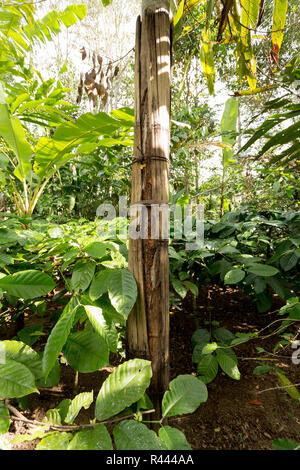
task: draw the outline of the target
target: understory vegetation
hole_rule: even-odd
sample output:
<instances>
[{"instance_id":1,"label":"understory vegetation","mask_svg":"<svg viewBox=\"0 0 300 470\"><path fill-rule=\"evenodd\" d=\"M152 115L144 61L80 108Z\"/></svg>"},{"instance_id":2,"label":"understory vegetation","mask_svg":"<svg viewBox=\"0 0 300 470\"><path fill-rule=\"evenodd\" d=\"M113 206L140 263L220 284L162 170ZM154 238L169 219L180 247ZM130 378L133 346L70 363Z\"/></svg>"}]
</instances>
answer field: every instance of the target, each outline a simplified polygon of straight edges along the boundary
<instances>
[{"instance_id":1,"label":"understory vegetation","mask_svg":"<svg viewBox=\"0 0 300 470\"><path fill-rule=\"evenodd\" d=\"M128 264L130 245L130 211L132 155L135 140L134 83L134 25L130 39L106 34L113 20L119 28L139 12L140 1L115 0L40 3L15 0L0 5L0 450L146 450L253 449L300 450L300 268L299 157L300 74L298 17L300 4L293 0L224 0L172 0L173 24L172 92L169 179L169 235L168 240L170 295L170 382L157 401L151 394L152 364L148 357L131 357L126 325L132 310L139 306L140 288ZM224 389L224 412L218 410L211 425L211 413ZM189 247L200 229L201 242ZM202 208L200 226L197 217L197 205ZM120 204L120 198L127 203L125 213ZM193 208L187 216L186 206Z\"/></svg>"}]
</instances>

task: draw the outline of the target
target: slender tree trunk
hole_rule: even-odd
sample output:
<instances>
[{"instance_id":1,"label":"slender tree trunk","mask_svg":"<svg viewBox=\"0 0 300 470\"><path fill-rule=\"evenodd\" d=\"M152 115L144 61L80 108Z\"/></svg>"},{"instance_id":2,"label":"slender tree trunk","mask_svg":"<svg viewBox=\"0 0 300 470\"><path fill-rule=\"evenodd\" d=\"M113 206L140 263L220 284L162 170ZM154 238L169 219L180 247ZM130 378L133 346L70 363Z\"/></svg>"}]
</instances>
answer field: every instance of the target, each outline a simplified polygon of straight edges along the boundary
<instances>
[{"instance_id":1,"label":"slender tree trunk","mask_svg":"<svg viewBox=\"0 0 300 470\"><path fill-rule=\"evenodd\" d=\"M169 0L143 0L142 16L137 18L135 60L135 139L132 178L132 191L131 200L132 206L137 203L147 211L148 231L148 239L134 239L130 236L129 247L129 267L137 282L139 293L137 303L129 317L127 327L127 337L129 356L151 359L153 375L151 386L152 397L159 396L168 387L169 379L169 276L168 239L164 239L161 232L162 226L161 217L151 218L151 203L167 209L168 199L170 124L170 84L171 46ZM151 234L152 229L159 224L159 239L154 239Z\"/></svg>"}]
</instances>

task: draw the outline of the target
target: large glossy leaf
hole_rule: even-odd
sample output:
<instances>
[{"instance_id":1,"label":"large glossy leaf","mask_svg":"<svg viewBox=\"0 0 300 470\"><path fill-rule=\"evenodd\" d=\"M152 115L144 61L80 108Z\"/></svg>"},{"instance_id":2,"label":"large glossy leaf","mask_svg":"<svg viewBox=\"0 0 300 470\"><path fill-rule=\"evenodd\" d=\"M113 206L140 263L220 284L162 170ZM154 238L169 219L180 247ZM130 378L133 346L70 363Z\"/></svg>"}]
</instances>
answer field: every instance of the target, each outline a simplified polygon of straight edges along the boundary
<instances>
[{"instance_id":1,"label":"large glossy leaf","mask_svg":"<svg viewBox=\"0 0 300 470\"><path fill-rule=\"evenodd\" d=\"M39 141L36 147L34 169L40 178L47 176L52 174L55 164L57 168L74 157L72 150L84 143L97 143L100 148L102 140L99 136L110 135L115 131L121 127L128 127L128 121L120 119L116 119L103 112L97 114L87 113L80 116L76 122L72 122L64 123L58 126L52 138L42 137Z\"/></svg>"},{"instance_id":2,"label":"large glossy leaf","mask_svg":"<svg viewBox=\"0 0 300 470\"><path fill-rule=\"evenodd\" d=\"M63 352L68 362L74 370L83 373L88 373L96 371L109 364L109 350L104 339L101 337L91 329L86 328L85 330L76 332L70 334L63 348Z\"/></svg>"},{"instance_id":3,"label":"large glossy leaf","mask_svg":"<svg viewBox=\"0 0 300 470\"><path fill-rule=\"evenodd\" d=\"M216 356L218 363L223 371L229 376L234 379L236 380L240 380L240 372L239 372L236 360L235 360L223 351L221 350L217 350L217 356Z\"/></svg>"},{"instance_id":4,"label":"large glossy leaf","mask_svg":"<svg viewBox=\"0 0 300 470\"><path fill-rule=\"evenodd\" d=\"M92 301L96 300L101 297L104 293L106 293L108 289L109 281L111 275L113 271L108 269L106 269L97 273L93 279L89 290L89 295Z\"/></svg>"},{"instance_id":5,"label":"large glossy leaf","mask_svg":"<svg viewBox=\"0 0 300 470\"><path fill-rule=\"evenodd\" d=\"M235 284L239 282L245 277L245 273L242 269L236 268L234 268L226 273L224 277L224 284Z\"/></svg>"},{"instance_id":6,"label":"large glossy leaf","mask_svg":"<svg viewBox=\"0 0 300 470\"><path fill-rule=\"evenodd\" d=\"M19 298L28 299L32 299L46 294L50 292L55 286L55 284L51 278L51 277L44 273L36 270L28 270L26 271L19 271L14 274L3 277L0 280L0 288L7 292L8 294Z\"/></svg>"},{"instance_id":7,"label":"large glossy leaf","mask_svg":"<svg viewBox=\"0 0 300 470\"><path fill-rule=\"evenodd\" d=\"M113 450L111 438L106 428L103 424L97 424L94 428L81 431L75 434L75 435L69 444L68 450Z\"/></svg>"},{"instance_id":8,"label":"large glossy leaf","mask_svg":"<svg viewBox=\"0 0 300 470\"><path fill-rule=\"evenodd\" d=\"M67 414L64 420L66 423L71 424L73 423L81 409L81 408L88 409L91 404L92 404L93 400L93 391L91 392L83 392L77 395L71 402L69 406Z\"/></svg>"},{"instance_id":9,"label":"large glossy leaf","mask_svg":"<svg viewBox=\"0 0 300 470\"><path fill-rule=\"evenodd\" d=\"M89 305L85 305L84 307L88 318L95 331L105 340L107 344L111 351L116 352L117 348L118 338L118 333L114 325L104 313L101 308Z\"/></svg>"},{"instance_id":10,"label":"large glossy leaf","mask_svg":"<svg viewBox=\"0 0 300 470\"><path fill-rule=\"evenodd\" d=\"M109 281L108 292L110 300L115 310L127 318L133 307L135 303L137 296L137 289L136 282L131 272L126 269L121 269L113 272L110 277Z\"/></svg>"},{"instance_id":11,"label":"large glossy leaf","mask_svg":"<svg viewBox=\"0 0 300 470\"><path fill-rule=\"evenodd\" d=\"M106 255L107 244L100 242L93 242L91 243L85 247L85 249L89 256L93 258L100 258Z\"/></svg>"},{"instance_id":12,"label":"large glossy leaf","mask_svg":"<svg viewBox=\"0 0 300 470\"><path fill-rule=\"evenodd\" d=\"M5 340L0 343L1 347L1 352L4 353L6 358L10 359L22 364L28 368L32 373L36 379L40 379L43 375L42 366L42 362L38 353L24 343L20 341L9 340Z\"/></svg>"},{"instance_id":13,"label":"large glossy leaf","mask_svg":"<svg viewBox=\"0 0 300 470\"><path fill-rule=\"evenodd\" d=\"M193 346L195 346L198 344L205 344L209 342L210 340L210 336L211 336L208 330L202 329L197 329L193 334L191 340Z\"/></svg>"},{"instance_id":14,"label":"large glossy leaf","mask_svg":"<svg viewBox=\"0 0 300 470\"><path fill-rule=\"evenodd\" d=\"M124 409L137 401L142 397L149 386L152 374L151 363L148 361L140 359L135 359L126 362L115 369L105 381L102 386L98 395L96 402L95 417L99 420L104 420L119 413Z\"/></svg>"},{"instance_id":15,"label":"large glossy leaf","mask_svg":"<svg viewBox=\"0 0 300 470\"><path fill-rule=\"evenodd\" d=\"M82 262L76 265L73 271L71 282L72 289L77 292L86 290L89 286L91 282L94 275L96 263L90 260L89 262Z\"/></svg>"},{"instance_id":16,"label":"large glossy leaf","mask_svg":"<svg viewBox=\"0 0 300 470\"><path fill-rule=\"evenodd\" d=\"M199 378L206 384L211 382L216 376L218 372L218 362L215 356L211 355L206 355L201 358L199 362L197 367L197 371L200 377Z\"/></svg>"},{"instance_id":17,"label":"large glossy leaf","mask_svg":"<svg viewBox=\"0 0 300 470\"><path fill-rule=\"evenodd\" d=\"M155 432L149 429L145 424L132 420L125 420L121 422L121 423L114 427L113 433L116 446L117 450L167 450L167 447L164 442L159 439Z\"/></svg>"},{"instance_id":18,"label":"large glossy leaf","mask_svg":"<svg viewBox=\"0 0 300 470\"><path fill-rule=\"evenodd\" d=\"M68 445L71 439L72 439L72 435L71 433L61 432L54 432L49 435L43 438L39 444L37 445L36 450L66 450L68 449Z\"/></svg>"},{"instance_id":19,"label":"large glossy leaf","mask_svg":"<svg viewBox=\"0 0 300 470\"><path fill-rule=\"evenodd\" d=\"M61 316L52 330L48 338L44 351L42 365L43 363L43 372L46 378L52 369L63 347L66 342L73 324L73 321L75 316L77 303L73 297L65 308Z\"/></svg>"},{"instance_id":20,"label":"large glossy leaf","mask_svg":"<svg viewBox=\"0 0 300 470\"><path fill-rule=\"evenodd\" d=\"M20 363L10 359L6 359L4 363L0 363L0 399L9 398L19 398L38 391L35 386L35 378L31 371L27 367Z\"/></svg>"},{"instance_id":21,"label":"large glossy leaf","mask_svg":"<svg viewBox=\"0 0 300 470\"><path fill-rule=\"evenodd\" d=\"M169 417L181 414L193 413L201 403L206 401L208 396L206 385L195 377L191 375L180 375L170 382L169 386L170 390L165 392L162 402L162 413L164 417Z\"/></svg>"},{"instance_id":22,"label":"large glossy leaf","mask_svg":"<svg viewBox=\"0 0 300 470\"><path fill-rule=\"evenodd\" d=\"M267 277L276 275L279 271L278 269L272 266L256 263L252 263L248 268L248 270L249 272L260 276Z\"/></svg>"},{"instance_id":23,"label":"large glossy leaf","mask_svg":"<svg viewBox=\"0 0 300 470\"><path fill-rule=\"evenodd\" d=\"M20 121L17 119L10 116L1 81L0 83L0 135L6 142L13 152L15 153L18 163L15 174L19 179L23 180L29 173L31 169L30 161L32 156L32 148L26 139L25 132Z\"/></svg>"},{"instance_id":24,"label":"large glossy leaf","mask_svg":"<svg viewBox=\"0 0 300 470\"><path fill-rule=\"evenodd\" d=\"M285 270L283 271L288 271L294 268L298 262L299 259L295 252L289 252L285 254L280 258L280 266Z\"/></svg>"},{"instance_id":25,"label":"large glossy leaf","mask_svg":"<svg viewBox=\"0 0 300 470\"><path fill-rule=\"evenodd\" d=\"M191 450L191 447L187 441L185 435L179 430L175 428L168 426L164 426L159 429L159 434L158 432L159 437L166 445L168 450Z\"/></svg>"}]
</instances>

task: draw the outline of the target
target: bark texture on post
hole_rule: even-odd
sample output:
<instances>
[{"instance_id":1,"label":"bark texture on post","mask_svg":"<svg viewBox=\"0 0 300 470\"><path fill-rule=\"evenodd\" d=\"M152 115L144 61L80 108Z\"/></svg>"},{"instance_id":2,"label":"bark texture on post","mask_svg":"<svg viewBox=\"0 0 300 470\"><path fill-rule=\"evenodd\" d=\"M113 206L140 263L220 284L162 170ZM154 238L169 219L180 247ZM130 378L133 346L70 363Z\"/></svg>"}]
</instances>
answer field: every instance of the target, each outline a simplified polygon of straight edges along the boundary
<instances>
[{"instance_id":1,"label":"bark texture on post","mask_svg":"<svg viewBox=\"0 0 300 470\"><path fill-rule=\"evenodd\" d=\"M160 219L151 220L151 202L159 205L168 204L168 177L170 130L170 81L171 53L169 0L143 0L142 18L138 17L136 30L135 69L135 140L133 162L131 204L138 203L145 205L148 215L148 239L130 239L129 252L129 268L137 281L139 293L137 304L129 317L127 327L127 339L130 356L145 358L151 360L153 375L151 386L151 393L160 394L168 387L169 379L169 276L168 239L151 239L151 231Z\"/></svg>"}]
</instances>

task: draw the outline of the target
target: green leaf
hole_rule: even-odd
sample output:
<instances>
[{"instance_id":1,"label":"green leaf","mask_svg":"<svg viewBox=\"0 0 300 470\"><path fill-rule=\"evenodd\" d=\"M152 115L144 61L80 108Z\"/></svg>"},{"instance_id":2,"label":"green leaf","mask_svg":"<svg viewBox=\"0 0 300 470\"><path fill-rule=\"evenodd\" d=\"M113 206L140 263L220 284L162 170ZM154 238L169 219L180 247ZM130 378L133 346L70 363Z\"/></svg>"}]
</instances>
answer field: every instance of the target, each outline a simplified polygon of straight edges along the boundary
<instances>
[{"instance_id":1,"label":"green leaf","mask_svg":"<svg viewBox=\"0 0 300 470\"><path fill-rule=\"evenodd\" d=\"M180 20L183 14L185 0L181 0L174 16L173 22L174 28L175 28L177 24Z\"/></svg>"},{"instance_id":2,"label":"green leaf","mask_svg":"<svg viewBox=\"0 0 300 470\"><path fill-rule=\"evenodd\" d=\"M10 425L9 412L7 408L4 404L4 403L0 401L0 415L3 415L8 416L8 419L2 418L0 418L0 435L5 433L8 432ZM1 369L1 365L0 367Z\"/></svg>"},{"instance_id":3,"label":"green leaf","mask_svg":"<svg viewBox=\"0 0 300 470\"><path fill-rule=\"evenodd\" d=\"M284 271L288 271L295 267L298 261L298 257L295 252L291 252L284 254L280 259L280 265L283 269Z\"/></svg>"},{"instance_id":4,"label":"green leaf","mask_svg":"<svg viewBox=\"0 0 300 470\"><path fill-rule=\"evenodd\" d=\"M49 423L56 425L61 425L61 417L58 409L54 408L55 409L49 409L46 413L47 418Z\"/></svg>"},{"instance_id":5,"label":"green leaf","mask_svg":"<svg viewBox=\"0 0 300 470\"><path fill-rule=\"evenodd\" d=\"M61 316L52 330L48 338L45 348L42 361L43 365L43 372L45 377L47 377L52 369L63 347L66 342L72 327L77 305L76 300L72 298L65 308Z\"/></svg>"},{"instance_id":6,"label":"green leaf","mask_svg":"<svg viewBox=\"0 0 300 470\"><path fill-rule=\"evenodd\" d=\"M97 273L93 279L89 290L89 297L90 297L92 301L94 301L101 297L102 295L108 291L108 289L110 277L113 272L112 270L106 269Z\"/></svg>"},{"instance_id":7,"label":"green leaf","mask_svg":"<svg viewBox=\"0 0 300 470\"><path fill-rule=\"evenodd\" d=\"M35 377L36 379L40 379L43 375L42 367L42 363L39 354L27 345L20 341L9 340L5 340L0 342L0 351L6 359L12 360L22 364L28 368ZM1 356L0 358L0 365L1 363Z\"/></svg>"},{"instance_id":8,"label":"green leaf","mask_svg":"<svg viewBox=\"0 0 300 470\"><path fill-rule=\"evenodd\" d=\"M224 284L235 284L239 282L245 277L245 273L242 269L236 268L229 271L225 274L224 280Z\"/></svg>"},{"instance_id":9,"label":"green leaf","mask_svg":"<svg viewBox=\"0 0 300 470\"><path fill-rule=\"evenodd\" d=\"M43 377L37 381L37 386L43 388L50 388L54 387L58 385L60 380L60 373L61 369L60 368L60 364L58 360L56 360L53 368L51 369L47 378Z\"/></svg>"},{"instance_id":10,"label":"green leaf","mask_svg":"<svg viewBox=\"0 0 300 470\"><path fill-rule=\"evenodd\" d=\"M235 340L235 338L234 334L229 331L228 329L222 328L218 328L213 331L213 335L216 339L219 342L224 343L229 345L234 338Z\"/></svg>"},{"instance_id":11,"label":"green leaf","mask_svg":"<svg viewBox=\"0 0 300 470\"><path fill-rule=\"evenodd\" d=\"M243 31L244 29L246 34L247 33L249 28L254 29L256 29L257 22L259 13L260 1L261 0L240 0L241 6L241 20Z\"/></svg>"},{"instance_id":12,"label":"green leaf","mask_svg":"<svg viewBox=\"0 0 300 470\"><path fill-rule=\"evenodd\" d=\"M95 331L105 340L107 344L111 351L116 352L117 348L118 338L118 333L116 329L112 323L105 315L101 308L89 305L85 305L84 307L88 318Z\"/></svg>"},{"instance_id":13,"label":"green leaf","mask_svg":"<svg viewBox=\"0 0 300 470\"><path fill-rule=\"evenodd\" d=\"M34 170L40 179L51 176L58 168L69 160L74 158L73 150L81 144L86 143L98 142L98 148L104 145L104 139L98 139L102 135L110 135L116 130L124 126L128 128L128 120L116 119L103 112L97 114L87 113L80 116L76 122L65 122L57 127L55 132L52 138L42 137L38 142L35 149L35 157Z\"/></svg>"},{"instance_id":14,"label":"green leaf","mask_svg":"<svg viewBox=\"0 0 300 470\"><path fill-rule=\"evenodd\" d=\"M11 398L17 398L22 397L35 392L39 393L35 385L35 378L31 371L27 367L20 363L10 359L6 359L4 363L0 363L0 399Z\"/></svg>"},{"instance_id":15,"label":"green leaf","mask_svg":"<svg viewBox=\"0 0 300 470\"><path fill-rule=\"evenodd\" d=\"M266 265L265 264L253 263L248 267L248 271L252 273L260 276L267 277L276 275L279 271L278 269L272 266Z\"/></svg>"},{"instance_id":16,"label":"green leaf","mask_svg":"<svg viewBox=\"0 0 300 470\"><path fill-rule=\"evenodd\" d=\"M93 260L88 262L81 262L76 265L73 272L71 280L71 287L75 292L84 291L88 288L91 282L94 275L96 264Z\"/></svg>"},{"instance_id":17,"label":"green leaf","mask_svg":"<svg viewBox=\"0 0 300 470\"><path fill-rule=\"evenodd\" d=\"M237 366L236 360L235 360L227 354L222 351L223 350L217 350L217 354L216 358L222 370L230 377L236 380L240 380L240 373Z\"/></svg>"},{"instance_id":18,"label":"green leaf","mask_svg":"<svg viewBox=\"0 0 300 470\"><path fill-rule=\"evenodd\" d=\"M232 146L234 145L236 138L234 134L236 130L237 121L238 115L238 100L235 98L229 98L225 104L224 110L221 121L222 143L228 146L223 149L223 167L226 168L233 156L233 151Z\"/></svg>"},{"instance_id":19,"label":"green leaf","mask_svg":"<svg viewBox=\"0 0 300 470\"><path fill-rule=\"evenodd\" d=\"M61 432L54 432L42 439L40 443L37 445L36 450L67 450L69 442L72 438L72 434L71 433Z\"/></svg>"},{"instance_id":20,"label":"green leaf","mask_svg":"<svg viewBox=\"0 0 300 470\"><path fill-rule=\"evenodd\" d=\"M162 411L163 417L169 417L181 414L193 413L201 403L206 401L208 396L206 385L195 377L190 375L180 375L171 381L169 385L170 391L166 391L163 397L162 404Z\"/></svg>"},{"instance_id":21,"label":"green leaf","mask_svg":"<svg viewBox=\"0 0 300 470\"><path fill-rule=\"evenodd\" d=\"M114 428L113 433L116 446L117 450L167 450L167 448L163 442L159 439L155 432L149 429L145 424L132 420L124 420Z\"/></svg>"},{"instance_id":22,"label":"green leaf","mask_svg":"<svg viewBox=\"0 0 300 470\"><path fill-rule=\"evenodd\" d=\"M275 277L268 277L267 282L268 285L284 300L288 299L292 294L291 290L285 280L282 280Z\"/></svg>"},{"instance_id":23,"label":"green leaf","mask_svg":"<svg viewBox=\"0 0 300 470\"><path fill-rule=\"evenodd\" d=\"M42 296L50 292L55 286L55 284L51 278L51 277L44 273L36 270L28 270L26 271L19 271L14 274L5 276L0 279L0 288L7 292L10 295L27 300Z\"/></svg>"},{"instance_id":24,"label":"green leaf","mask_svg":"<svg viewBox=\"0 0 300 470\"><path fill-rule=\"evenodd\" d=\"M192 358L192 362L194 363L198 363L202 358L203 356L202 351L204 347L205 347L207 343L199 343L198 345L197 343L193 350Z\"/></svg>"},{"instance_id":25,"label":"green leaf","mask_svg":"<svg viewBox=\"0 0 300 470\"><path fill-rule=\"evenodd\" d=\"M174 289L177 293L182 299L185 298L186 294L187 294L187 290L184 284L180 281L176 279L175 279L173 280L172 281L172 285Z\"/></svg>"},{"instance_id":26,"label":"green leaf","mask_svg":"<svg viewBox=\"0 0 300 470\"><path fill-rule=\"evenodd\" d=\"M83 19L86 15L87 9L86 5L82 4L78 4L76 5L70 5L62 11L52 10L46 15L40 19L35 18L35 20L30 22L23 28L23 32L27 38L31 41L37 39L44 43L48 40L48 41L52 40L54 36L61 32L61 23L67 28L73 25L79 20Z\"/></svg>"},{"instance_id":27,"label":"green leaf","mask_svg":"<svg viewBox=\"0 0 300 470\"><path fill-rule=\"evenodd\" d=\"M200 51L200 58L203 70L204 75L207 81L209 92L210 94L214 94L215 72L214 60L213 47L211 39L210 27L205 26L202 36L202 43Z\"/></svg>"},{"instance_id":28,"label":"green leaf","mask_svg":"<svg viewBox=\"0 0 300 470\"><path fill-rule=\"evenodd\" d=\"M166 445L168 450L191 450L191 447L187 441L185 435L179 430L175 428L168 426L164 426L159 429L159 437Z\"/></svg>"},{"instance_id":29,"label":"green leaf","mask_svg":"<svg viewBox=\"0 0 300 470\"><path fill-rule=\"evenodd\" d=\"M282 386L283 386L285 390L292 398L296 400L300 400L300 393L298 390L291 382L286 376L278 371L276 371L278 377Z\"/></svg>"},{"instance_id":30,"label":"green leaf","mask_svg":"<svg viewBox=\"0 0 300 470\"><path fill-rule=\"evenodd\" d=\"M275 450L300 450L300 443L295 442L288 439L277 439L273 441L273 446Z\"/></svg>"},{"instance_id":31,"label":"green leaf","mask_svg":"<svg viewBox=\"0 0 300 470\"><path fill-rule=\"evenodd\" d=\"M279 51L283 40L284 34L284 28L286 19L286 15L288 6L288 0L274 0L273 20L272 31L272 51L274 60L277 62L279 55Z\"/></svg>"},{"instance_id":32,"label":"green leaf","mask_svg":"<svg viewBox=\"0 0 300 470\"><path fill-rule=\"evenodd\" d=\"M256 375L261 375L267 373L271 370L273 369L273 367L266 364L263 364L258 366L253 370L253 374Z\"/></svg>"},{"instance_id":33,"label":"green leaf","mask_svg":"<svg viewBox=\"0 0 300 470\"><path fill-rule=\"evenodd\" d=\"M63 348L63 352L68 362L74 370L76 370L81 373L88 373L96 371L109 364L109 351L105 340L96 333L91 328L85 328L84 330L73 333L70 334Z\"/></svg>"},{"instance_id":34,"label":"green leaf","mask_svg":"<svg viewBox=\"0 0 300 470\"><path fill-rule=\"evenodd\" d=\"M91 392L84 392L79 394L72 400L65 418L64 421L69 424L73 424L73 423L81 409L81 408L88 409L91 404L92 404L93 400L93 391Z\"/></svg>"},{"instance_id":35,"label":"green leaf","mask_svg":"<svg viewBox=\"0 0 300 470\"><path fill-rule=\"evenodd\" d=\"M218 344L215 342L211 343L206 344L202 350L202 355L209 355L218 348Z\"/></svg>"},{"instance_id":36,"label":"green leaf","mask_svg":"<svg viewBox=\"0 0 300 470\"><path fill-rule=\"evenodd\" d=\"M193 334L191 340L193 346L196 346L197 344L208 343L210 340L210 334L207 330L203 329L197 329Z\"/></svg>"},{"instance_id":37,"label":"green leaf","mask_svg":"<svg viewBox=\"0 0 300 470\"><path fill-rule=\"evenodd\" d=\"M211 355L207 355L203 357L202 357L199 362L197 368L197 373L198 373L200 377L198 378L200 379L206 384L210 383L216 376L218 372L218 362L215 356Z\"/></svg>"},{"instance_id":38,"label":"green leaf","mask_svg":"<svg viewBox=\"0 0 300 470\"><path fill-rule=\"evenodd\" d=\"M198 286L193 283L189 281L184 281L184 284L189 288L193 295L197 297L199 293Z\"/></svg>"},{"instance_id":39,"label":"green leaf","mask_svg":"<svg viewBox=\"0 0 300 470\"><path fill-rule=\"evenodd\" d=\"M10 116L1 81L0 83L0 135L16 155L18 163L15 173L20 180L24 180L31 170L30 162L32 155L32 149L26 138L24 128L19 120Z\"/></svg>"},{"instance_id":40,"label":"green leaf","mask_svg":"<svg viewBox=\"0 0 300 470\"><path fill-rule=\"evenodd\" d=\"M113 272L110 277L109 281L108 292L111 303L118 313L127 318L133 307L136 301L137 295L137 289L136 282L131 272L126 269L121 269Z\"/></svg>"},{"instance_id":41,"label":"green leaf","mask_svg":"<svg viewBox=\"0 0 300 470\"><path fill-rule=\"evenodd\" d=\"M68 450L113 450L111 438L106 428L103 424L97 424L94 428L81 431L75 434L75 435L69 444Z\"/></svg>"},{"instance_id":42,"label":"green leaf","mask_svg":"<svg viewBox=\"0 0 300 470\"><path fill-rule=\"evenodd\" d=\"M85 250L91 258L101 258L105 256L106 254L107 245L101 242L93 242L86 246Z\"/></svg>"},{"instance_id":43,"label":"green leaf","mask_svg":"<svg viewBox=\"0 0 300 470\"><path fill-rule=\"evenodd\" d=\"M117 414L127 407L136 402L142 397L149 386L152 375L151 364L149 361L139 359L135 359L126 362L115 369L104 382L101 388L96 401L95 417L99 420L105 420Z\"/></svg>"},{"instance_id":44,"label":"green leaf","mask_svg":"<svg viewBox=\"0 0 300 470\"><path fill-rule=\"evenodd\" d=\"M29 326L24 328L19 331L18 330L17 336L21 341L29 346L32 346L39 338L43 333L42 330L44 325L40 324L34 324L36 325Z\"/></svg>"},{"instance_id":45,"label":"green leaf","mask_svg":"<svg viewBox=\"0 0 300 470\"><path fill-rule=\"evenodd\" d=\"M57 407L58 410L61 418L62 423L64 421L65 421L70 405L72 402L72 400L70 399L65 399L61 401Z\"/></svg>"}]
</instances>

